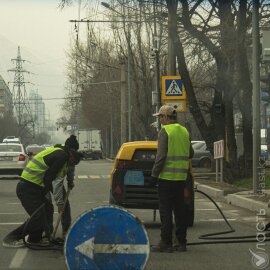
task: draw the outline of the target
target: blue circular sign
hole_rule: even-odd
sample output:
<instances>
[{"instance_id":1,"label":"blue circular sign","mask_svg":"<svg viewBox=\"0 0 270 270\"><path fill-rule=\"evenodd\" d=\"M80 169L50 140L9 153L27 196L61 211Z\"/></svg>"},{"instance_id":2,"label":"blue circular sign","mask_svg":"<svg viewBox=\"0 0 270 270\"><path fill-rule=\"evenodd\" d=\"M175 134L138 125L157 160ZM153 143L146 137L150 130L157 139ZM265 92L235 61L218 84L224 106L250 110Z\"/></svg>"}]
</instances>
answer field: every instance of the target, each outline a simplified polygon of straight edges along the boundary
<instances>
[{"instance_id":1,"label":"blue circular sign","mask_svg":"<svg viewBox=\"0 0 270 270\"><path fill-rule=\"evenodd\" d=\"M121 270L125 269L132 270L144 269L149 257L150 248L147 233L141 221L133 214L122 208L114 206L101 206L84 213L76 219L70 228L65 241L65 254L66 264L69 270L80 270L84 269L95 270Z\"/></svg>"}]
</instances>

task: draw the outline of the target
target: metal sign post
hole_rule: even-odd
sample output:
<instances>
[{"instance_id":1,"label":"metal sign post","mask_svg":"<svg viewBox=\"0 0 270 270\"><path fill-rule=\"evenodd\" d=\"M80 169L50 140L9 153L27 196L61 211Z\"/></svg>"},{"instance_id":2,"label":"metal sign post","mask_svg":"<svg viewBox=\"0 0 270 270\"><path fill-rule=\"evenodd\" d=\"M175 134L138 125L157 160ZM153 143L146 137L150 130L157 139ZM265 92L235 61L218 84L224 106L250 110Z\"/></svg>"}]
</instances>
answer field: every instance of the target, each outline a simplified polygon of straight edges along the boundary
<instances>
[{"instance_id":1,"label":"metal sign post","mask_svg":"<svg viewBox=\"0 0 270 270\"><path fill-rule=\"evenodd\" d=\"M69 270L91 269L100 270L129 269L144 269L149 257L150 248L147 233L141 221L135 216L123 208L112 206L101 206L84 213L76 220L69 230L67 236L64 247L66 264Z\"/></svg>"}]
</instances>

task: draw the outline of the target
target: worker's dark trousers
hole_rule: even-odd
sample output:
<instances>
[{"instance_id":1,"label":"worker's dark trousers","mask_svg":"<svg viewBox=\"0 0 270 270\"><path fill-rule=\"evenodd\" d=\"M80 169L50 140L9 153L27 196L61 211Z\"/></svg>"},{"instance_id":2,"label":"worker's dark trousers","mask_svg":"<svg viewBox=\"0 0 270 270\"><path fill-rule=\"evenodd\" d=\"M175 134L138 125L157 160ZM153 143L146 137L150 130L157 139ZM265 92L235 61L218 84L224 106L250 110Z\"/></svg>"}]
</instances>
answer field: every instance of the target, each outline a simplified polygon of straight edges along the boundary
<instances>
[{"instance_id":1,"label":"worker's dark trousers","mask_svg":"<svg viewBox=\"0 0 270 270\"><path fill-rule=\"evenodd\" d=\"M24 180L20 180L17 185L16 193L21 202L23 207L30 216L44 203L44 207L41 207L31 219L27 225L27 221L9 234L7 237L10 239L18 240L19 239L26 235L29 235L28 242L39 242L42 237L42 233L50 230L49 225L48 219L51 219L51 211L52 211L50 202L45 198L44 189L30 182Z\"/></svg>"},{"instance_id":2,"label":"worker's dark trousers","mask_svg":"<svg viewBox=\"0 0 270 270\"><path fill-rule=\"evenodd\" d=\"M187 230L185 214L184 195L185 181L175 181L159 179L158 185L159 203L159 208L161 223L161 240L165 243L171 245L172 243L173 219L173 215L174 213L175 225L175 231L176 237L180 243L186 243L186 234Z\"/></svg>"}]
</instances>

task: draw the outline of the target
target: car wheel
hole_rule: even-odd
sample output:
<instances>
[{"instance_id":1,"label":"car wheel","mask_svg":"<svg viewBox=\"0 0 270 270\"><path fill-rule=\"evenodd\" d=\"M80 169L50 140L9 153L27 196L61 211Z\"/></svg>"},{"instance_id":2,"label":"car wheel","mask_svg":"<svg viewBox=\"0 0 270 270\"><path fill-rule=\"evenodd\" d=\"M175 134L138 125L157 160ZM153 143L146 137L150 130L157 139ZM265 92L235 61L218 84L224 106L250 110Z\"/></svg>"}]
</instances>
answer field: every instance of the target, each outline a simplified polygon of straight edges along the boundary
<instances>
[{"instance_id":1,"label":"car wheel","mask_svg":"<svg viewBox=\"0 0 270 270\"><path fill-rule=\"evenodd\" d=\"M205 158L201 160L200 159L199 167L204 168L211 168L211 160L206 158Z\"/></svg>"}]
</instances>

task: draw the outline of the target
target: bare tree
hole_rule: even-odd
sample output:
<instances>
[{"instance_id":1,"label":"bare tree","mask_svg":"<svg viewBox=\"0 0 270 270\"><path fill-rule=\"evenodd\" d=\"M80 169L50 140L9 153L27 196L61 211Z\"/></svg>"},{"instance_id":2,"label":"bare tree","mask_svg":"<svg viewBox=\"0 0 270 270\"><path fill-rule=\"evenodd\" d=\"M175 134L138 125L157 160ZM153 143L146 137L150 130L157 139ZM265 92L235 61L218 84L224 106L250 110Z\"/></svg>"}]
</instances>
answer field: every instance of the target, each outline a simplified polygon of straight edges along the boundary
<instances>
[{"instance_id":1,"label":"bare tree","mask_svg":"<svg viewBox=\"0 0 270 270\"><path fill-rule=\"evenodd\" d=\"M244 159L248 161L251 157L252 145L251 110L247 109L251 107L251 91L252 87L250 79L246 37L248 36L250 28L250 4L246 1L215 1L192 1L180 0L181 6L178 17L174 22L175 31L179 27L183 26L190 36L196 39L203 47L207 49L212 56L215 62L216 72L216 80L212 111L212 122L209 130L212 136L206 131L205 123L199 115L202 115L195 104L195 113L191 107L191 111L204 138L210 149L213 144L213 140L224 138L228 149L229 165L232 170L228 171L234 174L238 172L237 150L235 136L234 117L234 113L240 109L243 119L244 153ZM194 91L185 62L185 57L183 47L187 43L183 43L179 37L174 39L177 47L178 60L180 68L180 72L183 76L184 84L188 89L188 96L192 104L194 101ZM169 13L172 6L171 1L167 1ZM270 15L265 9L263 18Z\"/></svg>"}]
</instances>

